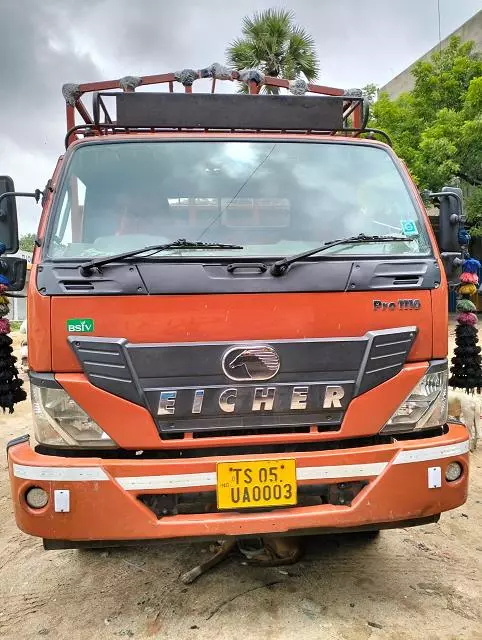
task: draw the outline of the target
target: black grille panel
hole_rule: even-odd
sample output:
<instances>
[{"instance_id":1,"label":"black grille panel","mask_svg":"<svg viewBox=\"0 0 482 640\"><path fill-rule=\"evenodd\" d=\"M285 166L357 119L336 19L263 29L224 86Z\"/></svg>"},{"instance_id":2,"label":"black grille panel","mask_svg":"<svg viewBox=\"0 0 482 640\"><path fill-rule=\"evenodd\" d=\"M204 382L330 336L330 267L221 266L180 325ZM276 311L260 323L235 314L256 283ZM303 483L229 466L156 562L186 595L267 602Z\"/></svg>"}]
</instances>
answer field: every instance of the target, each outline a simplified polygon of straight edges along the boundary
<instances>
[{"instance_id":1,"label":"black grille panel","mask_svg":"<svg viewBox=\"0 0 482 640\"><path fill-rule=\"evenodd\" d=\"M373 332L371 335L371 342L365 366L361 373L360 383L357 392L361 394L378 385L386 381L401 371L416 336L416 330L413 326L405 329L388 330L383 332Z\"/></svg>"},{"instance_id":2,"label":"black grille panel","mask_svg":"<svg viewBox=\"0 0 482 640\"><path fill-rule=\"evenodd\" d=\"M130 364L125 346L128 342L124 339L86 338L70 336L68 339L78 358L81 362L85 373L91 383L95 386L137 404L144 404L144 400L136 382L136 375Z\"/></svg>"},{"instance_id":3,"label":"black grille panel","mask_svg":"<svg viewBox=\"0 0 482 640\"><path fill-rule=\"evenodd\" d=\"M415 326L370 332L359 338L227 343L132 344L121 338L68 337L69 341L90 382L101 389L147 408L156 422L162 438L182 438L184 433L194 433L196 438L264 433L309 433L312 426L321 431L336 431L352 398L390 379L402 369L417 333ZM270 379L244 381L230 379L223 369L222 362L226 353L239 346L241 350L257 348L262 344L275 351L279 358L279 371ZM255 407L256 393L274 395L272 406ZM202 390L201 406L196 406L196 392ZM160 402L162 391L166 397Z\"/></svg>"}]
</instances>

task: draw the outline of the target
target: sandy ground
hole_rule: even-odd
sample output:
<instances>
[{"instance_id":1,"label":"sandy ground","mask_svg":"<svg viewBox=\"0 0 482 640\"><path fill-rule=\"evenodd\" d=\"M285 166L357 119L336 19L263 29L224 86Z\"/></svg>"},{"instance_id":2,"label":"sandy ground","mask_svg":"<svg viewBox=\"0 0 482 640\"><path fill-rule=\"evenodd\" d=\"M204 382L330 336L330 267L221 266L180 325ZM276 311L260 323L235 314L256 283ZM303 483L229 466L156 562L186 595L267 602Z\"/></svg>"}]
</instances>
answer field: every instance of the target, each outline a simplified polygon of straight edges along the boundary
<instances>
[{"instance_id":1,"label":"sandy ground","mask_svg":"<svg viewBox=\"0 0 482 640\"><path fill-rule=\"evenodd\" d=\"M247 638L312 640L417 639L482 639L482 449L472 455L470 496L466 505L444 516L437 525L383 532L377 540L369 542L358 536L332 536L307 539L304 559L290 568L264 568L244 566L235 556L187 588L178 577L205 557L206 545L169 544L157 547L104 551L44 551L41 542L18 531L13 518L4 452L0 457L0 637L22 639L43 637L68 640L120 638L230 639ZM27 431L30 420L30 405L24 402L13 415L0 417L0 451L8 440Z\"/></svg>"}]
</instances>

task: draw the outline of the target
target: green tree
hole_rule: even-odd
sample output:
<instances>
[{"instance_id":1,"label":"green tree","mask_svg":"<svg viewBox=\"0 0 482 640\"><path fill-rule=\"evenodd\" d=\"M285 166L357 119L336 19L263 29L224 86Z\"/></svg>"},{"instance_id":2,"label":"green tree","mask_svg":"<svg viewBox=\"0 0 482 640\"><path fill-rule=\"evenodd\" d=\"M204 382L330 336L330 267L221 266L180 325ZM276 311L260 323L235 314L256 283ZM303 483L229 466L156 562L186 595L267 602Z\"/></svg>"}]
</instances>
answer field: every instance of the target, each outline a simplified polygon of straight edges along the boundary
<instances>
[{"instance_id":1,"label":"green tree","mask_svg":"<svg viewBox=\"0 0 482 640\"><path fill-rule=\"evenodd\" d=\"M374 105L370 125L383 129L392 136L396 152L404 159L420 188L437 191L446 184L460 184L466 192L466 209L468 220L475 235L482 235L482 57L476 50L473 42L461 43L461 39L453 37L445 49L434 54L430 61L420 61L414 67L413 73L415 81L413 90L391 101L387 94L381 93Z\"/></svg>"},{"instance_id":2,"label":"green tree","mask_svg":"<svg viewBox=\"0 0 482 640\"><path fill-rule=\"evenodd\" d=\"M24 251L33 252L35 243L36 235L32 233L22 235L19 239L19 248Z\"/></svg>"},{"instance_id":3,"label":"green tree","mask_svg":"<svg viewBox=\"0 0 482 640\"><path fill-rule=\"evenodd\" d=\"M253 17L245 17L242 26L242 37L233 41L229 46L226 53L228 64L238 70L245 68L256 68L262 71L266 76L283 77L292 80L303 76L308 81L315 80L319 72L319 63L316 52L315 41L306 30L295 23L295 14L291 11L280 9L269 9L255 13ZM264 87L265 92L278 93L279 89L275 87ZM239 90L247 93L247 87L244 83Z\"/></svg>"},{"instance_id":4,"label":"green tree","mask_svg":"<svg viewBox=\"0 0 482 640\"><path fill-rule=\"evenodd\" d=\"M370 104L370 105L373 104L375 100L377 95L378 89L376 85L372 83L370 83L365 86L362 89L364 95Z\"/></svg>"}]
</instances>

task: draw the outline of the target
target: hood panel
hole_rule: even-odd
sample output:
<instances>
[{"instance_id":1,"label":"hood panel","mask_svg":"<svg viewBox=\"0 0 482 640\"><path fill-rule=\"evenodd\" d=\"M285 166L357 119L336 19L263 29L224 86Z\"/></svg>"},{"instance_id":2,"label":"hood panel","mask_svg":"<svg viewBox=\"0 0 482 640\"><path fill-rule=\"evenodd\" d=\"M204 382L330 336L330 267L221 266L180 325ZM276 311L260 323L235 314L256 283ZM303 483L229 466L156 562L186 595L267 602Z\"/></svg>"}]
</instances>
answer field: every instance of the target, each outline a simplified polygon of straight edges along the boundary
<instances>
[{"instance_id":1,"label":"hood panel","mask_svg":"<svg viewBox=\"0 0 482 640\"><path fill-rule=\"evenodd\" d=\"M81 372L81 367L68 342L68 336L123 338L130 343L163 343L295 340L326 338L360 338L370 331L404 327L416 327L419 332L408 357L408 361L422 361L432 358L432 331L431 294L428 290L418 291L315 293L252 294L137 296L104 296L100 297L60 296L52 298L52 367L55 372Z\"/></svg>"}]
</instances>

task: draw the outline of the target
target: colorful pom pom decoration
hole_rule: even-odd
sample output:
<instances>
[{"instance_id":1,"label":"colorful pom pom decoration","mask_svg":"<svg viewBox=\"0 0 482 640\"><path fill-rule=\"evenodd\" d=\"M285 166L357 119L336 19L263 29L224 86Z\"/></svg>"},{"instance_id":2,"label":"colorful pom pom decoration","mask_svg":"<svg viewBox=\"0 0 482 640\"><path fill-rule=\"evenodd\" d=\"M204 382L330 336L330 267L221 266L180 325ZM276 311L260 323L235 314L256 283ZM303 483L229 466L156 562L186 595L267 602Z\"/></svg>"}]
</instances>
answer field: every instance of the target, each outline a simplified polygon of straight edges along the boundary
<instances>
[{"instance_id":1,"label":"colorful pom pom decoration","mask_svg":"<svg viewBox=\"0 0 482 640\"><path fill-rule=\"evenodd\" d=\"M473 325L477 324L477 316L473 313L469 313L463 312L458 314L456 318L458 323L465 325Z\"/></svg>"},{"instance_id":2,"label":"colorful pom pom decoration","mask_svg":"<svg viewBox=\"0 0 482 640\"><path fill-rule=\"evenodd\" d=\"M473 284L462 284L459 288L459 293L462 295L466 295L470 296L475 295L477 291L477 287Z\"/></svg>"},{"instance_id":3,"label":"colorful pom pom decoration","mask_svg":"<svg viewBox=\"0 0 482 640\"><path fill-rule=\"evenodd\" d=\"M477 346L478 338L476 306L469 298L477 293L481 265L479 261L473 258L465 258L459 279L461 283L458 288L459 298L456 305L457 313L456 346L452 360L451 373L449 381L451 387L464 389L468 394L476 389L480 392L482 385L482 365L481 348Z\"/></svg>"},{"instance_id":4,"label":"colorful pom pom decoration","mask_svg":"<svg viewBox=\"0 0 482 640\"><path fill-rule=\"evenodd\" d=\"M477 273L464 272L460 275L460 279L461 283L469 284L473 284L477 285L479 283L479 279Z\"/></svg>"},{"instance_id":5,"label":"colorful pom pom decoration","mask_svg":"<svg viewBox=\"0 0 482 640\"><path fill-rule=\"evenodd\" d=\"M478 274L481 267L481 265L479 261L473 258L468 258L464 260L462 267L462 271L466 273L473 273Z\"/></svg>"},{"instance_id":6,"label":"colorful pom pom decoration","mask_svg":"<svg viewBox=\"0 0 482 640\"><path fill-rule=\"evenodd\" d=\"M457 301L456 310L459 312L475 313L476 312L476 308L475 304L471 301L467 299L461 299Z\"/></svg>"}]
</instances>

